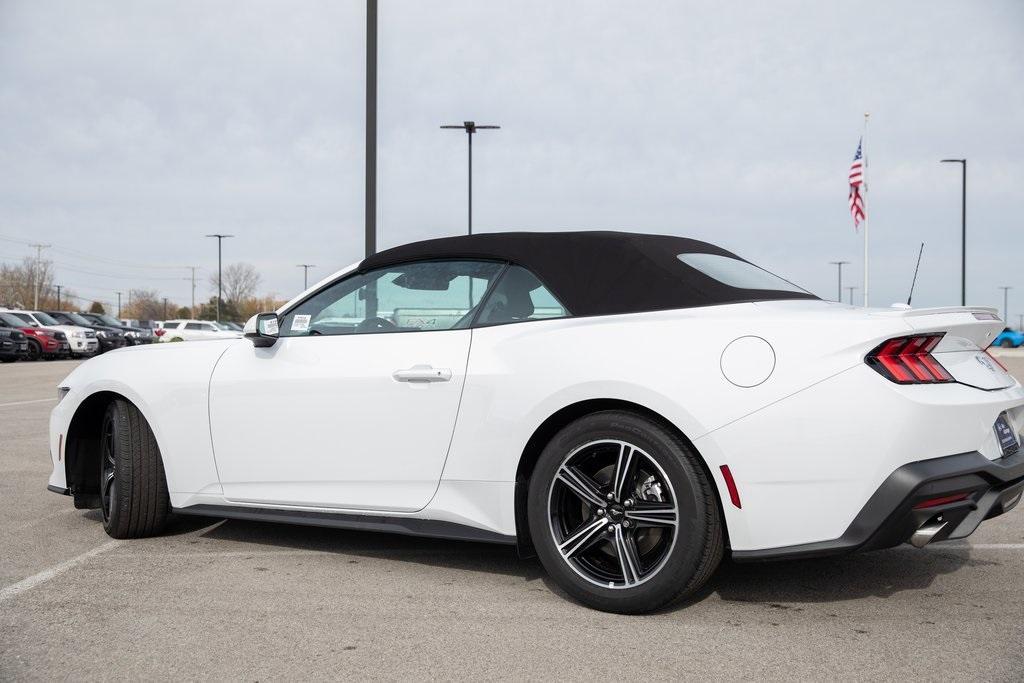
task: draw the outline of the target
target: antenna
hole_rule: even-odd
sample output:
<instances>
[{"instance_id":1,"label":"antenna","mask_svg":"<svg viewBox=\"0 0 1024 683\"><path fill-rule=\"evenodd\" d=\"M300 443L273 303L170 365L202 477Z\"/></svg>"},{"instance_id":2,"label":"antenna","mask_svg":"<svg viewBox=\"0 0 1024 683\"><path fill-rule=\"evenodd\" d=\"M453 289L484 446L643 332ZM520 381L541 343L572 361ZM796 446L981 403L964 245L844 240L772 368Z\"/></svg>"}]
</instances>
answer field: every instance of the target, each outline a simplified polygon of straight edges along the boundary
<instances>
[{"instance_id":1,"label":"antenna","mask_svg":"<svg viewBox=\"0 0 1024 683\"><path fill-rule=\"evenodd\" d=\"M922 242L920 248L911 288L908 297L907 301L907 305L910 306L913 293L915 286L921 260L923 254L924 242Z\"/></svg>"}]
</instances>

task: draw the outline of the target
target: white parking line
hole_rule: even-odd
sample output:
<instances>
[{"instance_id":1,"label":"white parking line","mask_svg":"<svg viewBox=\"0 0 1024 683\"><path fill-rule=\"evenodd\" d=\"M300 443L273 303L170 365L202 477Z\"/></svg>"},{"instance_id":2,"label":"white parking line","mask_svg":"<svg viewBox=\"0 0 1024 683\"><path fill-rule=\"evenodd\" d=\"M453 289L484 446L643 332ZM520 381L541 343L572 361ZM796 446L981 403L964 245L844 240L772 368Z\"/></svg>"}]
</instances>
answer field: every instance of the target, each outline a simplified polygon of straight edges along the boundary
<instances>
[{"instance_id":1,"label":"white parking line","mask_svg":"<svg viewBox=\"0 0 1024 683\"><path fill-rule=\"evenodd\" d=\"M89 559L119 546L122 542L118 540L112 540L67 561L45 570L0 590L0 603L12 598L73 568L80 565Z\"/></svg>"},{"instance_id":2,"label":"white parking line","mask_svg":"<svg viewBox=\"0 0 1024 683\"><path fill-rule=\"evenodd\" d=\"M0 403L0 408L32 404L48 402L54 402L58 399L54 398L47 398L45 399L40 399L21 401L5 403Z\"/></svg>"}]
</instances>

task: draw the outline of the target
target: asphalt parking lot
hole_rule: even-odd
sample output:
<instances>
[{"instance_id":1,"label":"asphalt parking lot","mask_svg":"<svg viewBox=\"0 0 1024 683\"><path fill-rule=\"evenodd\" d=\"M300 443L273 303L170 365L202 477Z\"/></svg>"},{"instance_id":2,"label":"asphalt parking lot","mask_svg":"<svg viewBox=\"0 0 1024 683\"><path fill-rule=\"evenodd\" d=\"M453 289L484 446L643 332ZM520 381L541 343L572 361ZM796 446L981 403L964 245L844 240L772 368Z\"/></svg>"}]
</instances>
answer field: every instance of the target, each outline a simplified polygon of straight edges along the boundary
<instances>
[{"instance_id":1,"label":"asphalt parking lot","mask_svg":"<svg viewBox=\"0 0 1024 683\"><path fill-rule=\"evenodd\" d=\"M1024 665L1024 509L986 523L968 541L916 550L909 547L832 559L753 565L724 565L700 597L687 606L640 618L611 615L585 609L560 596L535 560L519 560L513 550L498 546L202 518L178 518L166 536L138 541L113 541L104 534L95 511L75 511L69 498L48 493L47 421L56 385L74 362L16 363L0 370L0 680L23 679L424 679L670 679L951 679L1022 680ZM1024 354L1002 357L1018 377L1024 376Z\"/></svg>"}]
</instances>

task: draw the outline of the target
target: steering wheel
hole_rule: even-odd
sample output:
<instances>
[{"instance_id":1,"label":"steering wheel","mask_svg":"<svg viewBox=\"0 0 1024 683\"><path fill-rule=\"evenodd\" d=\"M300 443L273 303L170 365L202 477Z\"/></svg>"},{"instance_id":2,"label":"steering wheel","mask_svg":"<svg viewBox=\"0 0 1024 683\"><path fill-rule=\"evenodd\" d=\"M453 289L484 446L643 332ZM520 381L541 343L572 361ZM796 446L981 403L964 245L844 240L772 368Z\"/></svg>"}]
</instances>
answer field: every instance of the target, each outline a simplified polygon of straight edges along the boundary
<instances>
[{"instance_id":1,"label":"steering wheel","mask_svg":"<svg viewBox=\"0 0 1024 683\"><path fill-rule=\"evenodd\" d=\"M364 320L357 325L356 330L362 332L387 331L397 329L396 325L387 319L379 317L372 317Z\"/></svg>"}]
</instances>

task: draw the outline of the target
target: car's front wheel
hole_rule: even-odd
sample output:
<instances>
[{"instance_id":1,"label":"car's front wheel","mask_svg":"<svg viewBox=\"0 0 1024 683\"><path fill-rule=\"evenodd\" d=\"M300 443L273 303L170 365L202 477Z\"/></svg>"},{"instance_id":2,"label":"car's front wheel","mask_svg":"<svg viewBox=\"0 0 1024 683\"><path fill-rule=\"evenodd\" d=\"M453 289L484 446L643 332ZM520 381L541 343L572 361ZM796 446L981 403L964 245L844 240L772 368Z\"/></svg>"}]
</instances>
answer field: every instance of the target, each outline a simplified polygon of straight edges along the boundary
<instances>
[{"instance_id":1,"label":"car's front wheel","mask_svg":"<svg viewBox=\"0 0 1024 683\"><path fill-rule=\"evenodd\" d=\"M531 536L540 560L551 576L566 592L588 606L612 612L639 613L651 611L688 596L705 583L720 562L723 552L723 530L716 494L696 454L681 438L657 423L629 412L605 411L583 417L561 430L546 446L531 477L528 498L528 516Z\"/></svg>"},{"instance_id":2,"label":"car's front wheel","mask_svg":"<svg viewBox=\"0 0 1024 683\"><path fill-rule=\"evenodd\" d=\"M109 536L120 539L150 536L160 533L165 526L170 506L161 456L154 436L147 422L137 407L125 400L119 399L109 404L103 419L100 444L100 496L104 528Z\"/></svg>"}]
</instances>

